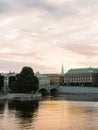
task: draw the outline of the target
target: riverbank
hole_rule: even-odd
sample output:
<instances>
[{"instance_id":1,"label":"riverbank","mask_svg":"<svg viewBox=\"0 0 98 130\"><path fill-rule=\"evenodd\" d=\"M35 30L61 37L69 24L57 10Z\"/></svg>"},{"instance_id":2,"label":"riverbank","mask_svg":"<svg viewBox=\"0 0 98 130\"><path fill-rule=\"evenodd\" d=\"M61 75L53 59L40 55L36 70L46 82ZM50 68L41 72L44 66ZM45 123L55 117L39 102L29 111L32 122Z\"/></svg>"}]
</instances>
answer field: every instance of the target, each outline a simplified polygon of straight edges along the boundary
<instances>
[{"instance_id":1,"label":"riverbank","mask_svg":"<svg viewBox=\"0 0 98 130\"><path fill-rule=\"evenodd\" d=\"M20 101L27 100L36 100L41 98L41 94L40 93L34 94L27 94L13 93L9 93L7 94L0 94L0 100L22 100Z\"/></svg>"},{"instance_id":2,"label":"riverbank","mask_svg":"<svg viewBox=\"0 0 98 130\"><path fill-rule=\"evenodd\" d=\"M72 93L68 94L60 93L58 96L59 99L64 100L78 101L98 101L98 94L70 94Z\"/></svg>"},{"instance_id":3,"label":"riverbank","mask_svg":"<svg viewBox=\"0 0 98 130\"><path fill-rule=\"evenodd\" d=\"M58 89L58 93L71 94L98 94L98 87L91 87L77 86L59 86Z\"/></svg>"}]
</instances>

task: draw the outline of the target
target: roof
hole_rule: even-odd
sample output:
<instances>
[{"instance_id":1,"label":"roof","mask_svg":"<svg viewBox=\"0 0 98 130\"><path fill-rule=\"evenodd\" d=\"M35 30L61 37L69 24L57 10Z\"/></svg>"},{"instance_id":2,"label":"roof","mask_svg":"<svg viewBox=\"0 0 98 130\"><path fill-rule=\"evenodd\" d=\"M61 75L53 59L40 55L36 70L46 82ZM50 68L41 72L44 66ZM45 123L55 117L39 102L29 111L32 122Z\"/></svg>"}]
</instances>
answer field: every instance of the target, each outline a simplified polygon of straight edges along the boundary
<instances>
[{"instance_id":1,"label":"roof","mask_svg":"<svg viewBox=\"0 0 98 130\"><path fill-rule=\"evenodd\" d=\"M78 73L98 73L98 68L94 68L88 67L90 68L82 68L72 69L68 70L67 74Z\"/></svg>"}]
</instances>

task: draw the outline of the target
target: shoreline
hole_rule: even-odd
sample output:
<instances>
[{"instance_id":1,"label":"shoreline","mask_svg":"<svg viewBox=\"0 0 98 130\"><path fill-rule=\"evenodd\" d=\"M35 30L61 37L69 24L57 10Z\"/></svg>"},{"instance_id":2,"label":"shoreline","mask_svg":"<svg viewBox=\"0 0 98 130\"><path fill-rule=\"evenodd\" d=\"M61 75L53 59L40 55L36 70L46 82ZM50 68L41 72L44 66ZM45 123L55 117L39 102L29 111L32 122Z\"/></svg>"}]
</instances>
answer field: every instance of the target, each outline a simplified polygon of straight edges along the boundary
<instances>
[{"instance_id":1,"label":"shoreline","mask_svg":"<svg viewBox=\"0 0 98 130\"><path fill-rule=\"evenodd\" d=\"M37 93L39 94L24 94L16 93L18 94L14 93L10 93L6 94L0 94L0 100L4 100L8 101L13 100L19 100L23 101L28 100L26 101L32 100L36 100L41 98L41 94Z\"/></svg>"}]
</instances>

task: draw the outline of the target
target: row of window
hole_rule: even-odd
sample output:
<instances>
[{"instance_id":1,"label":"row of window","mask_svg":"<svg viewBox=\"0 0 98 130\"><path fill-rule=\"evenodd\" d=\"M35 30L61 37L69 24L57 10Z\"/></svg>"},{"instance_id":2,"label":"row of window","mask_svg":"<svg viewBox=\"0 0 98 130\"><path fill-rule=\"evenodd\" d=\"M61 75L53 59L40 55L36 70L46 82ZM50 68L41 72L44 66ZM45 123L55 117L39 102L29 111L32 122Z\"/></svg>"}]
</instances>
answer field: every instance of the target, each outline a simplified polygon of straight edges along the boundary
<instances>
[{"instance_id":1,"label":"row of window","mask_svg":"<svg viewBox=\"0 0 98 130\"><path fill-rule=\"evenodd\" d=\"M66 77L65 82L92 82L92 78L67 78Z\"/></svg>"}]
</instances>

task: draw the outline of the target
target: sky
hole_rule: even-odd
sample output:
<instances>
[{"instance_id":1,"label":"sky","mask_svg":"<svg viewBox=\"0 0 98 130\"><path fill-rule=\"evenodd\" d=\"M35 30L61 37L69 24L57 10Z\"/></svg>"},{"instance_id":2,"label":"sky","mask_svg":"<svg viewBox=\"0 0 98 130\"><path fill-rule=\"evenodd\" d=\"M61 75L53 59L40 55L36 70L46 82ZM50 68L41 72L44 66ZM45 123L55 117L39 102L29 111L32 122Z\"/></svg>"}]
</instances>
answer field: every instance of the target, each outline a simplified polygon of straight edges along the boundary
<instances>
[{"instance_id":1,"label":"sky","mask_svg":"<svg viewBox=\"0 0 98 130\"><path fill-rule=\"evenodd\" d=\"M16 72L20 72L23 66L31 66L34 72L47 73L61 73L62 62L63 64L65 73L72 68L96 67L98 67L98 0L0 0L0 72L7 72L11 71Z\"/></svg>"}]
</instances>

